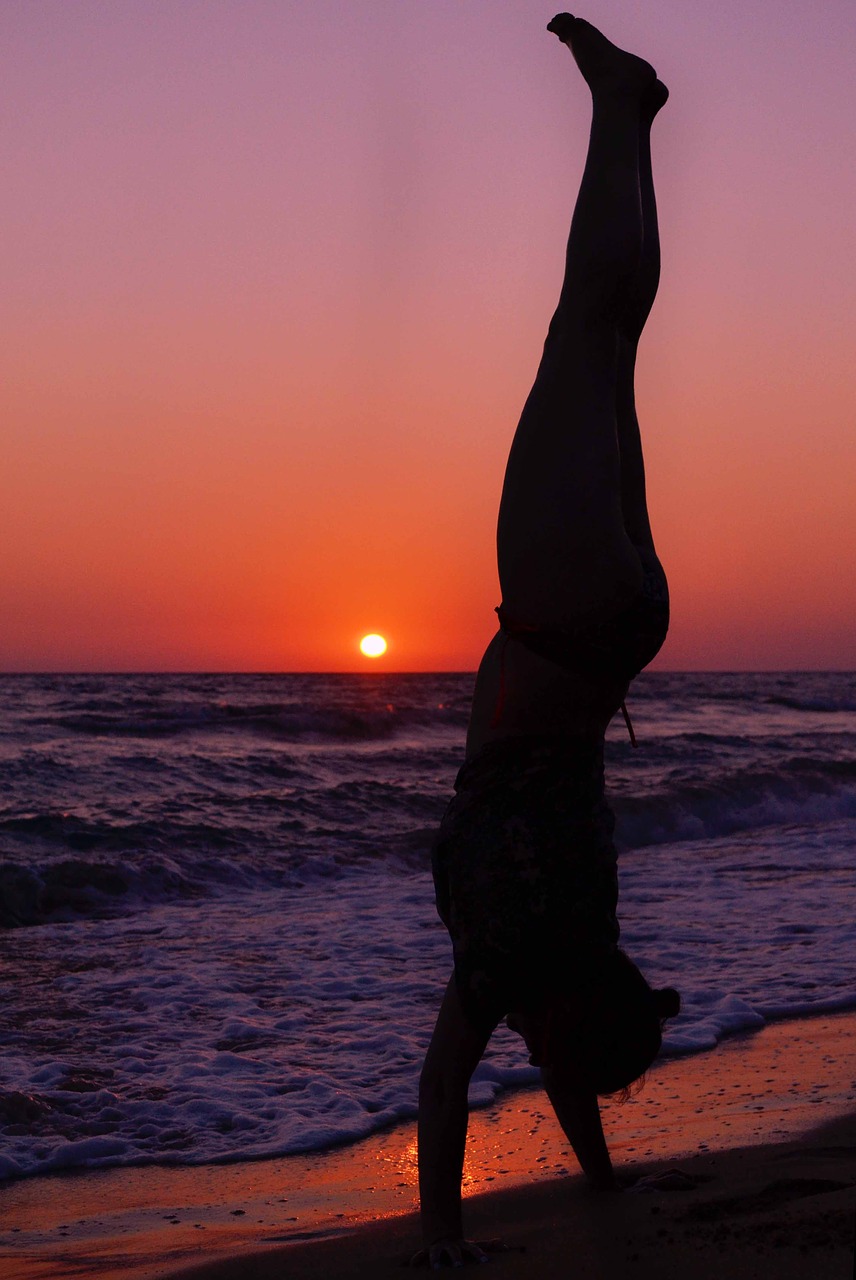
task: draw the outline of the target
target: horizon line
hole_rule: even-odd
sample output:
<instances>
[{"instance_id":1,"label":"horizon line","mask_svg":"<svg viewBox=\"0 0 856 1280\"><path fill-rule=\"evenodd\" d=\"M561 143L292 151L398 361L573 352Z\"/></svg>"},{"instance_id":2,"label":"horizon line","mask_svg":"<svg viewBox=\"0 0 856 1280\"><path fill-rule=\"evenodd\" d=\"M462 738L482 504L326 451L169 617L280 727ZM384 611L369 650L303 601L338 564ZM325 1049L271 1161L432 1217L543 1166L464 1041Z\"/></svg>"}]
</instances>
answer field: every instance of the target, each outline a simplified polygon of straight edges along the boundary
<instances>
[{"instance_id":1,"label":"horizon line","mask_svg":"<svg viewBox=\"0 0 856 1280\"><path fill-rule=\"evenodd\" d=\"M218 676L336 676L340 675L381 676L412 676L459 675L476 676L477 669L444 668L415 670L383 670L362 668L342 670L278 669L178 669L169 668L89 669L63 669L25 670L0 670L0 678L78 676ZM719 675L766 674L771 675L856 674L856 667L751 667L717 668L657 668L651 671L643 670L634 680L646 675Z\"/></svg>"}]
</instances>

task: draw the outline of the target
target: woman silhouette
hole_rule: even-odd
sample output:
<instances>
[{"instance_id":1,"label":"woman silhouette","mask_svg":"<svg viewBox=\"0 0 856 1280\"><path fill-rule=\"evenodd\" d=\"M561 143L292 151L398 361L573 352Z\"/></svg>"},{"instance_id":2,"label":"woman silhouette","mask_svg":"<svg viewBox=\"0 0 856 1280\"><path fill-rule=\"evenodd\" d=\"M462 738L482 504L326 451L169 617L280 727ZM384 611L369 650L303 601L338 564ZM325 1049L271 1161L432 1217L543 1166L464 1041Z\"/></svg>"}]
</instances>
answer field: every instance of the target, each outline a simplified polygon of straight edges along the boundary
<instances>
[{"instance_id":1,"label":"woman silhouette","mask_svg":"<svg viewBox=\"0 0 856 1280\"><path fill-rule=\"evenodd\" d=\"M597 1095L624 1089L643 1074L660 1049L662 1019L679 1011L675 990L654 991L618 945L616 852L612 843L613 818L604 798L603 745L606 727L622 704L631 680L658 653L668 627L668 590L649 527L640 434L633 400L637 343L657 292L660 256L650 152L650 125L669 94L648 63L615 47L589 23L561 13L548 26L568 47L592 92L593 116L586 164L572 219L563 285L532 391L526 401L509 456L499 512L497 543L501 591L500 628L481 661L475 688L465 759L435 845L433 863L438 910L452 937L454 964L420 1080L419 1165L424 1249L414 1258L438 1267L486 1257L483 1247L462 1238L461 1179L466 1135L468 1082L501 1018L523 1035L564 1130L593 1188L612 1191L616 1184L600 1120Z\"/></svg>"}]
</instances>

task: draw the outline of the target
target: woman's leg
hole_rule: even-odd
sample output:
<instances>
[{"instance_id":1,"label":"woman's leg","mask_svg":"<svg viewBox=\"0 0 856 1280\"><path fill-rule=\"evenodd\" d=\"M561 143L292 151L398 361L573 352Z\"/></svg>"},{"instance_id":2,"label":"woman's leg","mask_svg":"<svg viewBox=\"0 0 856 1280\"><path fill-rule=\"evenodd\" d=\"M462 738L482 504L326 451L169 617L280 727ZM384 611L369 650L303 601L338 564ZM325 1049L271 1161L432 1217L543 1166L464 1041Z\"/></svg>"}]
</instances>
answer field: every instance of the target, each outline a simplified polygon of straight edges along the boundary
<instances>
[{"instance_id":1,"label":"woman's leg","mask_svg":"<svg viewBox=\"0 0 856 1280\"><path fill-rule=\"evenodd\" d=\"M668 99L668 89L659 80L643 98L639 136L639 169L643 226L643 249L627 306L621 318L618 349L617 398L617 423L621 476L621 501L625 530L636 548L653 552L654 548L647 508L643 456L635 402L634 379L638 342L656 296L660 275L660 248L657 211L651 160L651 127L654 117Z\"/></svg>"},{"instance_id":2,"label":"woman's leg","mask_svg":"<svg viewBox=\"0 0 856 1280\"><path fill-rule=\"evenodd\" d=\"M510 454L500 508L497 541L502 600L511 618L540 627L569 627L614 615L639 589L642 575L639 559L624 524L617 414L619 327L643 258L643 216L640 188L639 149L642 100L656 79L649 64L617 49L588 24L565 16L550 25L570 47L593 93L593 114L588 154L570 231L564 282L534 386L523 411Z\"/></svg>"}]
</instances>

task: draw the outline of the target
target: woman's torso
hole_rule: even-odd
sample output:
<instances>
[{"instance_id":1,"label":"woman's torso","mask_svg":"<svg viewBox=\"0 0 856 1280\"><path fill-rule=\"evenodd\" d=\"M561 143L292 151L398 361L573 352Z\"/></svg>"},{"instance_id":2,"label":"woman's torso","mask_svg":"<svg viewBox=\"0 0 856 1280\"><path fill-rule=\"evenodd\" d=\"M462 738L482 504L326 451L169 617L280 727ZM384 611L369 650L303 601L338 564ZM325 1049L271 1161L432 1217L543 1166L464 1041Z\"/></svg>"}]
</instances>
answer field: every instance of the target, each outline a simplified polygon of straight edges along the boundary
<instances>
[{"instance_id":1,"label":"woman's torso","mask_svg":"<svg viewBox=\"0 0 856 1280\"><path fill-rule=\"evenodd\" d=\"M488 743L511 737L545 734L602 739L609 723L623 701L627 688L625 683L616 680L615 685L595 684L582 674L571 672L529 650L519 641L499 630L487 647L477 674L467 738L466 759L471 759Z\"/></svg>"},{"instance_id":2,"label":"woman's torso","mask_svg":"<svg viewBox=\"0 0 856 1280\"><path fill-rule=\"evenodd\" d=\"M501 629L487 647L477 675L467 741L467 759L471 759L488 743L511 737L538 734L581 736L602 740L609 722L624 702L631 678L656 654L668 629L668 589L665 574L653 548L637 548L644 576L641 594L613 617L600 622L588 622L565 644L562 633L536 631L528 627Z\"/></svg>"}]
</instances>

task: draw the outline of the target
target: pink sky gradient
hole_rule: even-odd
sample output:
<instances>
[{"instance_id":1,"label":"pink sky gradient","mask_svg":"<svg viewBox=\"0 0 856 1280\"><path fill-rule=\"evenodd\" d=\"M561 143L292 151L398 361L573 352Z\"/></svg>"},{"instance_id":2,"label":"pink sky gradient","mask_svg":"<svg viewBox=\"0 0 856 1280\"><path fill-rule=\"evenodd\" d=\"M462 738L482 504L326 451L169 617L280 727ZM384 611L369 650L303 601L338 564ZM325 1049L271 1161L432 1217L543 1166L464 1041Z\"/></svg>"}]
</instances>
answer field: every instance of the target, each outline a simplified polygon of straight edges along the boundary
<instances>
[{"instance_id":1,"label":"pink sky gradient","mask_svg":"<svg viewBox=\"0 0 856 1280\"><path fill-rule=\"evenodd\" d=\"M495 626L495 512L508 448L557 294L567 225L582 167L589 120L588 94L568 54L544 28L554 11L514 0L361 0L358 4L244 0L6 0L1 13L4 276L1 309L4 498L0 507L0 670L473 670ZM615 6L593 0L582 14L652 61L673 92L653 139L665 259L661 292L641 348L638 392L654 531L673 591L673 629L656 665L666 669L856 668L856 377L853 354L856 313L856 25L851 0L828 0L821 8L760 0L705 5L669 0ZM368 630L388 636L388 656L372 666L356 649Z\"/></svg>"}]
</instances>

